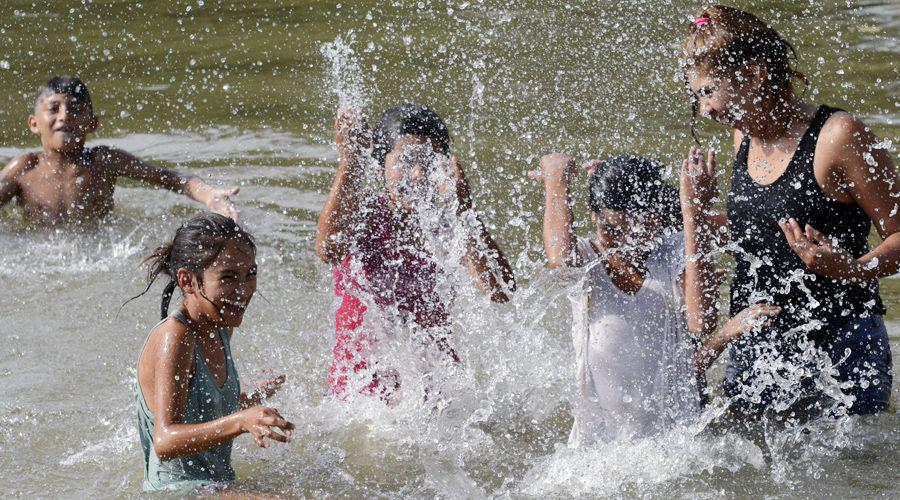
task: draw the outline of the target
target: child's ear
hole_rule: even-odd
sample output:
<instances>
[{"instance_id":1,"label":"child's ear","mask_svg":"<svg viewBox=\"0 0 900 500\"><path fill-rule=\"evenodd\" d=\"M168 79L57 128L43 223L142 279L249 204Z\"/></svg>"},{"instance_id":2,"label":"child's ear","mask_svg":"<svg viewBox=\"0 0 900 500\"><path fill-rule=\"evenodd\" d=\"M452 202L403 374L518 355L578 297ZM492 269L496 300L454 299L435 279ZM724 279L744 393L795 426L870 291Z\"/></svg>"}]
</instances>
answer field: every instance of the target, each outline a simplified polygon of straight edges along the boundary
<instances>
[{"instance_id":1,"label":"child's ear","mask_svg":"<svg viewBox=\"0 0 900 500\"><path fill-rule=\"evenodd\" d=\"M33 115L29 115L27 121L28 126L31 131L36 134L40 134L40 131L39 131L36 117Z\"/></svg>"},{"instance_id":2,"label":"child's ear","mask_svg":"<svg viewBox=\"0 0 900 500\"><path fill-rule=\"evenodd\" d=\"M192 272L184 268L180 268L177 272L176 277L177 284L182 290L185 295L195 293L197 289L197 282L196 275Z\"/></svg>"}]
</instances>

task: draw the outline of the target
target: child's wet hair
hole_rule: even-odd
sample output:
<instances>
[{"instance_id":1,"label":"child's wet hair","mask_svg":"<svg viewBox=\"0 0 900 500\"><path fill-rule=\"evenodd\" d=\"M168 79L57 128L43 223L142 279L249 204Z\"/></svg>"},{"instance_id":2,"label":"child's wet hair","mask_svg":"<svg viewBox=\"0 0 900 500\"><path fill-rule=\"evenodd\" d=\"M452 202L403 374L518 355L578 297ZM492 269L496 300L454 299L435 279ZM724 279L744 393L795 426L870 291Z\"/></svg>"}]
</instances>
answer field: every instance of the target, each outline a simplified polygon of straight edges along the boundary
<instances>
[{"instance_id":1,"label":"child's wet hair","mask_svg":"<svg viewBox=\"0 0 900 500\"><path fill-rule=\"evenodd\" d=\"M53 77L39 87L35 101L35 108L37 108L43 98L57 94L63 94L78 102L82 103L89 112L93 114L92 102L90 94L87 87L78 77L67 75Z\"/></svg>"},{"instance_id":2,"label":"child's wet hair","mask_svg":"<svg viewBox=\"0 0 900 500\"><path fill-rule=\"evenodd\" d=\"M388 154L393 148L397 139L404 135L417 135L429 138L441 154L449 154L450 139L446 125L437 113L427 106L413 103L405 103L387 109L378 120L374 130L373 157L383 166Z\"/></svg>"},{"instance_id":3,"label":"child's wet hair","mask_svg":"<svg viewBox=\"0 0 900 500\"><path fill-rule=\"evenodd\" d=\"M605 208L629 214L655 214L661 217L664 227L680 228L682 223L679 195L677 189L665 182L660 171L665 167L659 162L638 156L622 155L605 160L601 166L595 169L589 181L589 204L592 211L598 213Z\"/></svg>"},{"instance_id":4,"label":"child's wet hair","mask_svg":"<svg viewBox=\"0 0 900 500\"><path fill-rule=\"evenodd\" d=\"M164 290L161 305L161 318L166 318L171 297L177 287L177 270L184 268L196 274L198 279L202 281L202 271L210 266L221 252L227 242L232 241L243 244L255 252L256 246L253 237L230 218L212 212L208 212L191 219L179 227L172 241L159 247L142 261L148 266L148 287L140 296L147 291L159 275L163 274L169 277L169 282Z\"/></svg>"},{"instance_id":5,"label":"child's wet hair","mask_svg":"<svg viewBox=\"0 0 900 500\"><path fill-rule=\"evenodd\" d=\"M712 5L702 10L688 28L689 33L682 47L680 63L686 75L687 69L699 69L713 76L731 79L751 62L765 70L764 81L765 91L774 97L783 98L793 93L793 78L808 84L806 77L800 72L794 69L793 65L797 60L796 52L791 44L776 31L753 14L735 8L719 5ZM695 125L698 106L697 97L692 95L693 118L691 124L692 135L696 139Z\"/></svg>"}]
</instances>

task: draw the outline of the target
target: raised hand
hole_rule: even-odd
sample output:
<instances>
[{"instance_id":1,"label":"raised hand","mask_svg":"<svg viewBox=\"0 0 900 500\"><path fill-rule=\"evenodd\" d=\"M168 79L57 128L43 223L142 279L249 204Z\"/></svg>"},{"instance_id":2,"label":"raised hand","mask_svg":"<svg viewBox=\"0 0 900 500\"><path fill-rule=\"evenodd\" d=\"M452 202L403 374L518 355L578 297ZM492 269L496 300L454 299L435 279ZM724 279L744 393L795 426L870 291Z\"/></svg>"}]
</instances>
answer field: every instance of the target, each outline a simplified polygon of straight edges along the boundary
<instances>
[{"instance_id":1,"label":"raised hand","mask_svg":"<svg viewBox=\"0 0 900 500\"><path fill-rule=\"evenodd\" d=\"M577 174L576 164L570 155L563 153L553 153L541 157L540 162L540 172L531 172L528 174L529 178L546 183L553 180L557 181L562 180L568 182L569 179L574 178Z\"/></svg>"},{"instance_id":2,"label":"raised hand","mask_svg":"<svg viewBox=\"0 0 900 500\"><path fill-rule=\"evenodd\" d=\"M255 381L254 384L260 394L264 395L265 398L270 398L275 395L280 388L284 385L286 378L285 374L273 375L267 370L259 370L256 375L263 377L260 379Z\"/></svg>"},{"instance_id":3,"label":"raised hand","mask_svg":"<svg viewBox=\"0 0 900 500\"><path fill-rule=\"evenodd\" d=\"M716 156L714 151L709 151L705 160L703 151L695 147L691 147L688 158L683 161L679 179L679 188L682 210L693 215L704 215L712 206L719 194L716 178Z\"/></svg>"},{"instance_id":4,"label":"raised hand","mask_svg":"<svg viewBox=\"0 0 900 500\"><path fill-rule=\"evenodd\" d=\"M287 443L291 441L292 437L292 431L295 427L293 424L287 421L273 408L262 406L256 406L240 412L241 421L241 430L252 435L257 446L264 448L268 447L268 443L264 440L267 438L275 441ZM279 428L283 433L278 432Z\"/></svg>"},{"instance_id":5,"label":"raised hand","mask_svg":"<svg viewBox=\"0 0 900 500\"><path fill-rule=\"evenodd\" d=\"M231 188L210 188L209 195L205 202L206 207L211 211L230 218L237 222L238 220L238 213L232 197L239 193L241 187L233 187Z\"/></svg>"},{"instance_id":6,"label":"raised hand","mask_svg":"<svg viewBox=\"0 0 900 500\"><path fill-rule=\"evenodd\" d=\"M790 247L800 258L810 271L818 275L836 279L855 279L860 278L864 270L862 265L847 252L837 247L829 237L807 224L804 230L794 218L778 221Z\"/></svg>"},{"instance_id":7,"label":"raised hand","mask_svg":"<svg viewBox=\"0 0 900 500\"><path fill-rule=\"evenodd\" d=\"M364 117L347 107L341 107L338 110L334 126L334 139L339 151L343 154L352 153L356 153L371 146L371 133Z\"/></svg>"}]
</instances>

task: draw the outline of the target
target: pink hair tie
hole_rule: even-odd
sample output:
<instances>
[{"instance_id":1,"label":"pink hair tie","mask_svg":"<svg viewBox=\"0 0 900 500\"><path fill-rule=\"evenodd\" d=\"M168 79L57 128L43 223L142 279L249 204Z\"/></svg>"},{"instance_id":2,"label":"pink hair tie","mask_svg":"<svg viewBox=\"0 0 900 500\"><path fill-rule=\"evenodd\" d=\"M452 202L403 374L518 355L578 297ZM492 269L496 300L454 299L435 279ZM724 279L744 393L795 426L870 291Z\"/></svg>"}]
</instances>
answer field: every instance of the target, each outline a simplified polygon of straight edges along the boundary
<instances>
[{"instance_id":1,"label":"pink hair tie","mask_svg":"<svg viewBox=\"0 0 900 500\"><path fill-rule=\"evenodd\" d=\"M694 22L695 26L700 27L710 23L711 19L708 17L698 17Z\"/></svg>"}]
</instances>

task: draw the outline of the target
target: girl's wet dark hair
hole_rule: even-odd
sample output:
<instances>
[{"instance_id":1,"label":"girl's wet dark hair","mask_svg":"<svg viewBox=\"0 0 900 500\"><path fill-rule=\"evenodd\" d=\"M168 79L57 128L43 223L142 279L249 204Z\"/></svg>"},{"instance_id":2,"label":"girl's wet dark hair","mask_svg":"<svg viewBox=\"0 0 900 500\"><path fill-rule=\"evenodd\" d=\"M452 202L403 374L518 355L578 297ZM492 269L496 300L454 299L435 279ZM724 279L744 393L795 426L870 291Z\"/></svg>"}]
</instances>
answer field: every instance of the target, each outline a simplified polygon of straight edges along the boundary
<instances>
[{"instance_id":1,"label":"girl's wet dark hair","mask_svg":"<svg viewBox=\"0 0 900 500\"><path fill-rule=\"evenodd\" d=\"M809 82L805 75L793 67L798 58L794 47L774 29L751 13L722 5L712 5L702 10L688 28L688 35L681 49L680 63L683 70L693 68L700 69L718 77L734 78L737 71L747 68L749 62L758 65L765 70L764 88L766 92L783 100L794 92L793 80L798 80L808 86ZM692 117L691 126L692 137L699 144L696 128L696 118L699 108L697 97L691 94Z\"/></svg>"},{"instance_id":2,"label":"girl's wet dark hair","mask_svg":"<svg viewBox=\"0 0 900 500\"><path fill-rule=\"evenodd\" d=\"M660 216L665 227L681 228L682 220L679 195L677 189L665 182L660 174L663 166L660 162L637 156L622 155L605 160L602 165L595 170L589 181L589 204L592 211L598 214L603 208L632 214L656 214Z\"/></svg>"},{"instance_id":3,"label":"girl's wet dark hair","mask_svg":"<svg viewBox=\"0 0 900 500\"><path fill-rule=\"evenodd\" d=\"M163 292L161 304L161 319L167 318L170 300L177 286L177 272L181 267L197 274L198 280L202 280L201 272L211 265L222 250L227 242L233 241L246 245L255 252L256 246L252 236L241 228L236 222L229 218L219 214L208 212L191 219L180 226L171 242L159 247L144 259L143 263L148 266L148 284L143 293L129 300L133 300L147 292L160 274L169 276L169 281Z\"/></svg>"},{"instance_id":4,"label":"girl's wet dark hair","mask_svg":"<svg viewBox=\"0 0 900 500\"><path fill-rule=\"evenodd\" d=\"M437 148L439 152L445 155L449 154L450 139L446 125L437 113L427 106L413 103L405 103L387 109L380 117L374 129L373 156L382 167L389 152L393 149L395 141L403 135L416 135L428 137Z\"/></svg>"}]
</instances>

